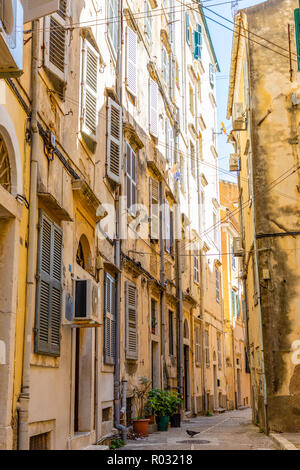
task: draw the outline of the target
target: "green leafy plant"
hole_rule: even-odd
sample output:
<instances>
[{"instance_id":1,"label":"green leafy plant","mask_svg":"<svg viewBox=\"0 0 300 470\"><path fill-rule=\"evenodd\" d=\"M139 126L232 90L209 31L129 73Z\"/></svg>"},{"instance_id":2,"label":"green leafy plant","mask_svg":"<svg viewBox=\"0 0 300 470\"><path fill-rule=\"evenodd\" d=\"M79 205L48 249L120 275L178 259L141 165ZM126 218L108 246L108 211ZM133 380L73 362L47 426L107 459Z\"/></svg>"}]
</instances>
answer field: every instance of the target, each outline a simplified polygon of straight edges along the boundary
<instances>
[{"instance_id":1,"label":"green leafy plant","mask_svg":"<svg viewBox=\"0 0 300 470\"><path fill-rule=\"evenodd\" d=\"M207 410L206 415L206 416L210 417L213 416L211 412L209 411L211 410Z\"/></svg>"},{"instance_id":2,"label":"green leafy plant","mask_svg":"<svg viewBox=\"0 0 300 470\"><path fill-rule=\"evenodd\" d=\"M137 417L133 418L135 420L145 419L145 405L151 385L151 382L145 377L140 377L139 380L139 385L134 387L133 390L133 395L136 406L137 412Z\"/></svg>"},{"instance_id":3,"label":"green leafy plant","mask_svg":"<svg viewBox=\"0 0 300 470\"><path fill-rule=\"evenodd\" d=\"M125 444L125 442L121 439L119 439L115 438L114 440L113 438L110 444L110 448L111 450L118 449L124 446Z\"/></svg>"},{"instance_id":4,"label":"green leafy plant","mask_svg":"<svg viewBox=\"0 0 300 470\"><path fill-rule=\"evenodd\" d=\"M169 399L170 411L170 415L168 416L172 416L180 412L180 409L183 403L183 400L181 396L178 392L174 391L172 392L170 392Z\"/></svg>"},{"instance_id":5,"label":"green leafy plant","mask_svg":"<svg viewBox=\"0 0 300 470\"><path fill-rule=\"evenodd\" d=\"M152 409L157 416L170 416L172 412L171 400L169 391L157 389L152 389L149 393L148 398L149 402L151 405Z\"/></svg>"}]
</instances>

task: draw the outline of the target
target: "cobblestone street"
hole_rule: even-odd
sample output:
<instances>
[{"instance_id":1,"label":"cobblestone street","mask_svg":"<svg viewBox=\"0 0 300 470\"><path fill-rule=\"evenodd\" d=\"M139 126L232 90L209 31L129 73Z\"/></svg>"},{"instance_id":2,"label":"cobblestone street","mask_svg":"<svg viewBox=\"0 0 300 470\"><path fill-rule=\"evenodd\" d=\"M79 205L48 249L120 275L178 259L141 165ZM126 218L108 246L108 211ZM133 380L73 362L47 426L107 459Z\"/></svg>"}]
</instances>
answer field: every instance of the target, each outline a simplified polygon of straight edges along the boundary
<instances>
[{"instance_id":1,"label":"cobblestone street","mask_svg":"<svg viewBox=\"0 0 300 470\"><path fill-rule=\"evenodd\" d=\"M180 429L173 428L169 428L168 432L156 432L148 436L148 438L135 441L128 441L128 444L121 450L276 450L277 448L271 439L260 432L258 427L254 426L251 422L251 409L239 411L233 411L210 417L199 417L190 419L189 422L184 422ZM186 429L200 432L194 438L190 438L186 433Z\"/></svg>"}]
</instances>

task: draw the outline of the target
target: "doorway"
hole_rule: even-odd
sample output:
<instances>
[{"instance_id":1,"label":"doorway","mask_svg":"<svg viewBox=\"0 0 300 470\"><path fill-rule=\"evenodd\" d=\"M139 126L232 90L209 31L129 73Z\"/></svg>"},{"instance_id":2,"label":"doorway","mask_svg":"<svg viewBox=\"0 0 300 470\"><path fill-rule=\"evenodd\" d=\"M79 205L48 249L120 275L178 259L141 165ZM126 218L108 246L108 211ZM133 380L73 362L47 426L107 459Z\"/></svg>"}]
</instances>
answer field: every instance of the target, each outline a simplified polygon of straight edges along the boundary
<instances>
[{"instance_id":1,"label":"doorway","mask_svg":"<svg viewBox=\"0 0 300 470\"><path fill-rule=\"evenodd\" d=\"M239 408L241 405L241 382L240 369L237 369L237 407Z\"/></svg>"},{"instance_id":2,"label":"doorway","mask_svg":"<svg viewBox=\"0 0 300 470\"><path fill-rule=\"evenodd\" d=\"M159 388L160 386L160 382L159 365L160 361L159 360L159 347L158 342L152 341L151 346L151 372L152 388Z\"/></svg>"},{"instance_id":3,"label":"doorway","mask_svg":"<svg viewBox=\"0 0 300 470\"><path fill-rule=\"evenodd\" d=\"M213 365L213 372L214 390L214 409L218 409L219 407L218 390L217 370L217 366L215 365Z\"/></svg>"},{"instance_id":4,"label":"doorway","mask_svg":"<svg viewBox=\"0 0 300 470\"><path fill-rule=\"evenodd\" d=\"M185 411L189 411L191 407L190 392L190 371L189 350L189 346L185 345L184 346L184 372L183 370L184 375L183 379L184 389L184 405Z\"/></svg>"}]
</instances>

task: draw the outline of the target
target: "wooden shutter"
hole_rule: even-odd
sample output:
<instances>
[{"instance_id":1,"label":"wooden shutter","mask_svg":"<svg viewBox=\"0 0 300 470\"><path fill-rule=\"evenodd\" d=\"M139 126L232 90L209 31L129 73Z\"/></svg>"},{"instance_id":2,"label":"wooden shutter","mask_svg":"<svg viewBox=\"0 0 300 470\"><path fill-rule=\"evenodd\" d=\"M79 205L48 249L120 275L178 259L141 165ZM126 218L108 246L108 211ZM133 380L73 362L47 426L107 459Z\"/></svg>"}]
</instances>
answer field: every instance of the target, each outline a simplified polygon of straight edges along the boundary
<instances>
[{"instance_id":1,"label":"wooden shutter","mask_svg":"<svg viewBox=\"0 0 300 470\"><path fill-rule=\"evenodd\" d=\"M197 24L196 30L194 30L194 58L198 60L202 59L201 58L202 46L202 30L201 25Z\"/></svg>"},{"instance_id":2,"label":"wooden shutter","mask_svg":"<svg viewBox=\"0 0 300 470\"><path fill-rule=\"evenodd\" d=\"M116 340L116 332L115 309L115 279L107 273L105 273L104 298L104 359L105 364L115 364Z\"/></svg>"},{"instance_id":3,"label":"wooden shutter","mask_svg":"<svg viewBox=\"0 0 300 470\"><path fill-rule=\"evenodd\" d=\"M295 24L296 46L297 53L298 71L300 71L300 10L298 9L297 8L294 12Z\"/></svg>"},{"instance_id":4,"label":"wooden shutter","mask_svg":"<svg viewBox=\"0 0 300 470\"><path fill-rule=\"evenodd\" d=\"M160 194L160 184L157 180L150 178L150 238L153 240L159 240L159 226L160 228L159 220L160 206L159 208Z\"/></svg>"},{"instance_id":5,"label":"wooden shutter","mask_svg":"<svg viewBox=\"0 0 300 470\"><path fill-rule=\"evenodd\" d=\"M135 285L127 281L125 285L126 291L125 299L126 305L126 355L127 359L138 360L138 323L137 300L137 289Z\"/></svg>"},{"instance_id":6,"label":"wooden shutter","mask_svg":"<svg viewBox=\"0 0 300 470\"><path fill-rule=\"evenodd\" d=\"M149 119L150 127L149 131L151 135L157 138L158 136L158 84L151 78L150 77L149 84L149 112L150 114Z\"/></svg>"},{"instance_id":7,"label":"wooden shutter","mask_svg":"<svg viewBox=\"0 0 300 470\"><path fill-rule=\"evenodd\" d=\"M69 4L68 0L60 0L58 13L45 18L44 37L44 65L53 75L63 82L67 81L68 50L69 42L69 33L66 23L69 12L68 9Z\"/></svg>"},{"instance_id":8,"label":"wooden shutter","mask_svg":"<svg viewBox=\"0 0 300 470\"><path fill-rule=\"evenodd\" d=\"M62 230L40 211L39 222L38 266L36 305L36 319L35 352L39 354L45 354L55 356L60 356L60 328L61 314L62 292L62 260L63 234Z\"/></svg>"},{"instance_id":9,"label":"wooden shutter","mask_svg":"<svg viewBox=\"0 0 300 470\"><path fill-rule=\"evenodd\" d=\"M122 108L114 101L110 98L108 98L108 109L107 132L107 175L110 179L118 184L121 184L122 156Z\"/></svg>"},{"instance_id":10,"label":"wooden shutter","mask_svg":"<svg viewBox=\"0 0 300 470\"><path fill-rule=\"evenodd\" d=\"M82 104L81 106L82 124L81 131L88 136L95 142L97 138L98 114L97 104L98 90L98 76L100 55L88 40L84 39L83 43L82 58L82 96L81 100Z\"/></svg>"},{"instance_id":11,"label":"wooden shutter","mask_svg":"<svg viewBox=\"0 0 300 470\"><path fill-rule=\"evenodd\" d=\"M133 96L137 96L137 35L131 28L127 27L127 65L126 69L127 75L127 89Z\"/></svg>"},{"instance_id":12,"label":"wooden shutter","mask_svg":"<svg viewBox=\"0 0 300 470\"><path fill-rule=\"evenodd\" d=\"M164 209L164 234L165 246L165 250L170 253L170 209L169 204L167 200L165 200Z\"/></svg>"}]
</instances>

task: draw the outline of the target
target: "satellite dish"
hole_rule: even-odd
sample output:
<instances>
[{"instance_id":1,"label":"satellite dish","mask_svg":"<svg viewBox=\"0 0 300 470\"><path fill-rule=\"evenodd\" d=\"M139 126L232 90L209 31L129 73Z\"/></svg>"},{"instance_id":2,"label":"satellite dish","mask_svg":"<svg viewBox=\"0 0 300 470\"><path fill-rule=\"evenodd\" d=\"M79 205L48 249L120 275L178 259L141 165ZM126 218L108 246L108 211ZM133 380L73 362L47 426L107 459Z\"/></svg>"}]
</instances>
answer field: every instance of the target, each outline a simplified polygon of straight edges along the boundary
<instances>
[{"instance_id":1,"label":"satellite dish","mask_svg":"<svg viewBox=\"0 0 300 470\"><path fill-rule=\"evenodd\" d=\"M1 0L0 3L0 18L2 22L4 29L4 30L7 35L11 35L14 29L15 20L14 16L15 10L15 0Z\"/></svg>"}]
</instances>

